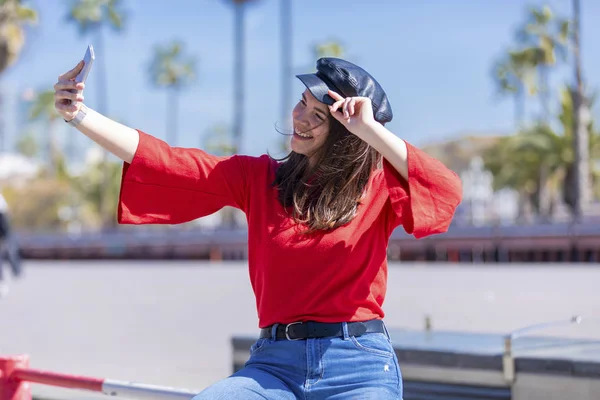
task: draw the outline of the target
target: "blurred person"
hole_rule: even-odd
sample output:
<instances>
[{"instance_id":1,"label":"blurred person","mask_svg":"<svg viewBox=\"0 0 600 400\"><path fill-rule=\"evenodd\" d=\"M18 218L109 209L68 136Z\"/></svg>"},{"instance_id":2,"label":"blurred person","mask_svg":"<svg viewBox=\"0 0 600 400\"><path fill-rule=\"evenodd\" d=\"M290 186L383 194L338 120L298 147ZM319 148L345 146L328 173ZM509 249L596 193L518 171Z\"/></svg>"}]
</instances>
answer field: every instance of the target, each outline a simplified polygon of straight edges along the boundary
<instances>
[{"instance_id":1,"label":"blurred person","mask_svg":"<svg viewBox=\"0 0 600 400\"><path fill-rule=\"evenodd\" d=\"M355 398L402 399L402 374L385 324L383 308L387 282L387 244L392 231L400 226L418 238L446 231L462 198L462 186L458 176L435 159L391 133L384 125L393 119L387 95L377 81L361 67L337 58L322 58L317 61L317 74L297 75L306 87L292 113L291 153L281 159L241 155L215 156L199 149L173 147L143 131L133 129L106 118L83 104L82 85L73 81L83 64L60 76L55 86L55 106L66 122L124 161L117 219L120 224L179 224L212 214L227 205L244 211L248 220L249 273L256 300L260 332L243 369L203 390L195 399L236 399ZM206 327L219 336L218 322L206 320Z\"/></svg>"},{"instance_id":2,"label":"blurred person","mask_svg":"<svg viewBox=\"0 0 600 400\"><path fill-rule=\"evenodd\" d=\"M3 262L5 258L9 261L14 277L19 277L21 274L21 261L18 247L10 226L8 212L8 205L2 194L0 192L0 298L8 295L9 288L7 284L3 282Z\"/></svg>"}]
</instances>

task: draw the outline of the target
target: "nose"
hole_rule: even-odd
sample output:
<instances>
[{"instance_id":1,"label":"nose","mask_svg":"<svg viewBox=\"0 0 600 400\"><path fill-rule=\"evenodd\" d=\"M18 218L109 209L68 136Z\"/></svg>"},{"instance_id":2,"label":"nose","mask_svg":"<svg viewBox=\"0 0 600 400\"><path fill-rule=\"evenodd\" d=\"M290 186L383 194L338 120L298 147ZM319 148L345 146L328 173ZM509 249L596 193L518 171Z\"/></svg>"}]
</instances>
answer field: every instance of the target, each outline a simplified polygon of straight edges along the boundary
<instances>
[{"instance_id":1,"label":"nose","mask_svg":"<svg viewBox=\"0 0 600 400\"><path fill-rule=\"evenodd\" d=\"M293 116L293 120L294 124L298 127L302 127L307 128L310 126L309 121L305 118L305 114L304 111L298 111L300 112L294 114Z\"/></svg>"}]
</instances>

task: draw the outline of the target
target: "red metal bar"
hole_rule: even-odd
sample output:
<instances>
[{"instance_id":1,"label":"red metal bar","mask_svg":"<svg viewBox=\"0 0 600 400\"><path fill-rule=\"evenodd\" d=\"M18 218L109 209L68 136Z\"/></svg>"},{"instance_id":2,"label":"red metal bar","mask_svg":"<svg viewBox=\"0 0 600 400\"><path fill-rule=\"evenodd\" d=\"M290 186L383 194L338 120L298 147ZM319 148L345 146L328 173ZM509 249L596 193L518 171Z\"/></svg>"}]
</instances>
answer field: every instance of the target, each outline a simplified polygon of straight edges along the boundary
<instances>
[{"instance_id":1,"label":"red metal bar","mask_svg":"<svg viewBox=\"0 0 600 400\"><path fill-rule=\"evenodd\" d=\"M72 389L79 389L107 394L111 396L133 398L144 400L190 400L200 391L194 390L173 388L126 381L120 381L44 371L29 368L29 359L27 355L15 357L0 357L0 400L31 400L32 396L30 383L34 383Z\"/></svg>"},{"instance_id":2,"label":"red metal bar","mask_svg":"<svg viewBox=\"0 0 600 400\"><path fill-rule=\"evenodd\" d=\"M102 392L102 386L104 379L86 377L82 376L62 374L38 370L32 369L17 368L13 370L11 378L20 381L26 381L30 382L75 389L82 389L91 391Z\"/></svg>"},{"instance_id":3,"label":"red metal bar","mask_svg":"<svg viewBox=\"0 0 600 400\"><path fill-rule=\"evenodd\" d=\"M29 359L27 355L21 355L23 356L5 357L0 357L0 400L29 400L32 398L31 389L29 383L13 379L13 372L17 369L27 368L29 364Z\"/></svg>"}]
</instances>

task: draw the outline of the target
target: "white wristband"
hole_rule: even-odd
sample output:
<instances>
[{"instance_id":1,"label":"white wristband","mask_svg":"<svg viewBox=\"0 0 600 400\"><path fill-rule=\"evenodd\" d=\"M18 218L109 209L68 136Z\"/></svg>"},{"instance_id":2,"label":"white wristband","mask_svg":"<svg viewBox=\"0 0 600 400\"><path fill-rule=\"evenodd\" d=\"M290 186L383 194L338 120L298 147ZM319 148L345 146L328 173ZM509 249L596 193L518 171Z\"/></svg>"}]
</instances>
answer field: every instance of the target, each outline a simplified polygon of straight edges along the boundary
<instances>
[{"instance_id":1,"label":"white wristband","mask_svg":"<svg viewBox=\"0 0 600 400\"><path fill-rule=\"evenodd\" d=\"M88 109L85 105L83 103L80 109L77 113L74 118L68 121L65 120L68 124L74 127L77 127L83 120L86 117Z\"/></svg>"}]
</instances>

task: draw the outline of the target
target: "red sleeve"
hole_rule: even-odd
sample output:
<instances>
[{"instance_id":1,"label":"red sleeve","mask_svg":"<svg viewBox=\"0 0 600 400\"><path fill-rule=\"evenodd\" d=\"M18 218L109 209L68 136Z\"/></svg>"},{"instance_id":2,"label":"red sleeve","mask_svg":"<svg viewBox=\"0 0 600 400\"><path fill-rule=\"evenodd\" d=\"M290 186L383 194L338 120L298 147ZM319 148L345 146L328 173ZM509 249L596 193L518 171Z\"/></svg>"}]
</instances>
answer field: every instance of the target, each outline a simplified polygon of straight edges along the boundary
<instances>
[{"instance_id":1,"label":"red sleeve","mask_svg":"<svg viewBox=\"0 0 600 400\"><path fill-rule=\"evenodd\" d=\"M225 206L231 206L246 211L248 193L247 168L251 157L241 156L217 157L198 149L176 148L139 130L140 137L139 144L131 164L125 163L123 167L118 207L118 222L122 224L175 224L189 221L212 214Z\"/></svg>"},{"instance_id":2,"label":"red sleeve","mask_svg":"<svg viewBox=\"0 0 600 400\"><path fill-rule=\"evenodd\" d=\"M434 234L446 232L452 220L455 211L462 199L462 184L456 173L444 166L441 162L415 147L407 143L408 155L408 183L403 179L392 165L384 159L384 173L389 195L391 215L388 219L392 225L392 230L401 224L408 234L412 234L417 238L422 238Z\"/></svg>"}]
</instances>

